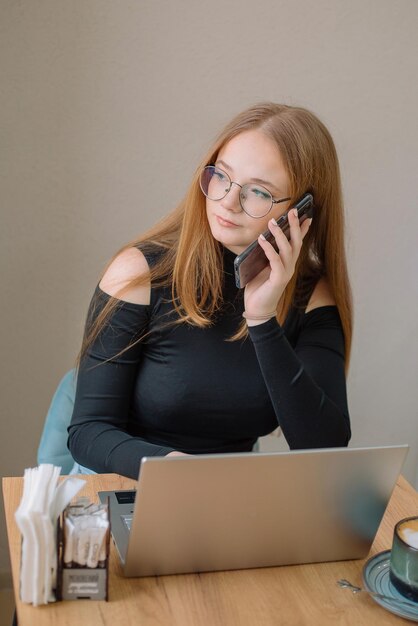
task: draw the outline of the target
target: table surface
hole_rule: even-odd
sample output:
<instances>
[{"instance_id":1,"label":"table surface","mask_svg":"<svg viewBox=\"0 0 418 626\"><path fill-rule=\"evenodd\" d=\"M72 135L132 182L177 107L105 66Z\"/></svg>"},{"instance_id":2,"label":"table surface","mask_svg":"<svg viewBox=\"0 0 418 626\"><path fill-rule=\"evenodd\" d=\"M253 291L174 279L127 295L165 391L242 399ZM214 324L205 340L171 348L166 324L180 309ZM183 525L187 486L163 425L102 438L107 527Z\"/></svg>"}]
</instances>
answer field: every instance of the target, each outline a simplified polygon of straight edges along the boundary
<instances>
[{"instance_id":1,"label":"table surface","mask_svg":"<svg viewBox=\"0 0 418 626\"><path fill-rule=\"evenodd\" d=\"M17 599L18 626L65 625L84 624L88 626L130 624L150 626L192 626L200 625L215 626L314 625L345 625L366 626L407 623L403 619L392 614L381 607L365 592L353 594L347 589L341 589L337 584L338 579L345 578L356 585L362 585L362 569L366 560L347 561L233 571L128 579L123 577L117 554L111 541L109 592L109 601L66 601L39 607L23 604ZM400 476L368 557L391 547L393 528L398 519L418 513L418 494L404 478ZM15 595L18 599L20 552L20 535L14 519L14 513L18 506L22 495L23 477L3 478L3 493ZM85 495L97 502L97 491L135 488L136 482L114 474L85 476L87 483L80 495Z\"/></svg>"}]
</instances>

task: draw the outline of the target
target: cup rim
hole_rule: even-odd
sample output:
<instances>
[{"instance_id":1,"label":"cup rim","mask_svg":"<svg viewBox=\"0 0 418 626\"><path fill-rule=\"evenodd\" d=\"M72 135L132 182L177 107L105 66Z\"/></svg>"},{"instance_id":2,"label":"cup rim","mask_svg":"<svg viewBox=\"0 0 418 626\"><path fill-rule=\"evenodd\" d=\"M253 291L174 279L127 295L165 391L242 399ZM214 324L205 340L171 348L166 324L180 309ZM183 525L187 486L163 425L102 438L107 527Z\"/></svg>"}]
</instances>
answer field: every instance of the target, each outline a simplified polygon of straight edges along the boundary
<instances>
[{"instance_id":1,"label":"cup rim","mask_svg":"<svg viewBox=\"0 0 418 626\"><path fill-rule=\"evenodd\" d=\"M400 525L411 520L417 520L418 522L418 515L414 515L402 519L398 521L395 525L394 530L394 532L399 541L403 544L409 549L418 553L418 548L412 546L408 543L399 535L398 528Z\"/></svg>"}]
</instances>

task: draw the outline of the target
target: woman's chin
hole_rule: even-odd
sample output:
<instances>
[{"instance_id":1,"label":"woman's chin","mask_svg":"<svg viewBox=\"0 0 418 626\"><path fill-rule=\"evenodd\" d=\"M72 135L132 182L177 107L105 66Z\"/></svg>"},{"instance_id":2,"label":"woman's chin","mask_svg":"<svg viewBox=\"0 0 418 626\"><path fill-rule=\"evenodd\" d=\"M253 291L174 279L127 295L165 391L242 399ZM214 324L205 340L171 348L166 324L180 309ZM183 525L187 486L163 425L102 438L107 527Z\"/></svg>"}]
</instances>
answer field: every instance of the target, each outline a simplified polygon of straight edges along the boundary
<instances>
[{"instance_id":1,"label":"woman's chin","mask_svg":"<svg viewBox=\"0 0 418 626\"><path fill-rule=\"evenodd\" d=\"M247 246L245 245L239 244L235 241L233 241L230 239L224 237L220 238L214 237L215 239L227 249L237 255L241 253Z\"/></svg>"},{"instance_id":2,"label":"woman's chin","mask_svg":"<svg viewBox=\"0 0 418 626\"><path fill-rule=\"evenodd\" d=\"M251 242L242 242L241 237L240 239L233 233L228 233L220 232L220 229L212 229L212 234L215 240L222 244L226 248L236 254L240 254Z\"/></svg>"}]
</instances>

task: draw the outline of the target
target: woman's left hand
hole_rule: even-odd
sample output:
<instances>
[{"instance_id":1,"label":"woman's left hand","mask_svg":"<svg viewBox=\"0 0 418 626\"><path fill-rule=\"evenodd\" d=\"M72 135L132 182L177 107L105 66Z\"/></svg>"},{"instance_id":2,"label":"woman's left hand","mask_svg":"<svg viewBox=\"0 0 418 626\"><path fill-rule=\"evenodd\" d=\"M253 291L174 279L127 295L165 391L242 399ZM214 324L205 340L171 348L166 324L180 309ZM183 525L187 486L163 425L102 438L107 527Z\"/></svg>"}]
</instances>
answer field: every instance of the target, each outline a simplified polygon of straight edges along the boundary
<instances>
[{"instance_id":1,"label":"woman's left hand","mask_svg":"<svg viewBox=\"0 0 418 626\"><path fill-rule=\"evenodd\" d=\"M307 218L300 227L296 210L290 210L288 216L290 231L290 241L273 219L269 221L268 228L273 235L280 253L278 253L268 241L260 234L258 241L269 261L269 265L264 269L252 280L245 286L244 299L247 322L249 326L258 324L274 316L279 302L287 285L294 273L296 263L299 256L303 240L308 231L312 220Z\"/></svg>"}]
</instances>

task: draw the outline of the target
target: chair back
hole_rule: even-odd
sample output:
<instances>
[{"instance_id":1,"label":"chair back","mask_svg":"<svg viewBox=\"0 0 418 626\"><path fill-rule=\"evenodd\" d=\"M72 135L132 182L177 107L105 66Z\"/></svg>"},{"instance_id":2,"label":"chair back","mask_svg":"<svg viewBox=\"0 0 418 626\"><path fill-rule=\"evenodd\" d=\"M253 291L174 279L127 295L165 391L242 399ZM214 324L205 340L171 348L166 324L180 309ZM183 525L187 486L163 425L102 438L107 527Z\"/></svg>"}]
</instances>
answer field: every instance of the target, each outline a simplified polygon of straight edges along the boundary
<instances>
[{"instance_id":1,"label":"chair back","mask_svg":"<svg viewBox=\"0 0 418 626\"><path fill-rule=\"evenodd\" d=\"M74 460L67 447L67 440L68 436L67 429L70 423L73 410L76 385L76 370L72 369L62 378L56 390L51 402L45 421L38 449L37 458L38 464L43 463L51 463L62 468L62 474L68 474L74 465Z\"/></svg>"}]
</instances>

